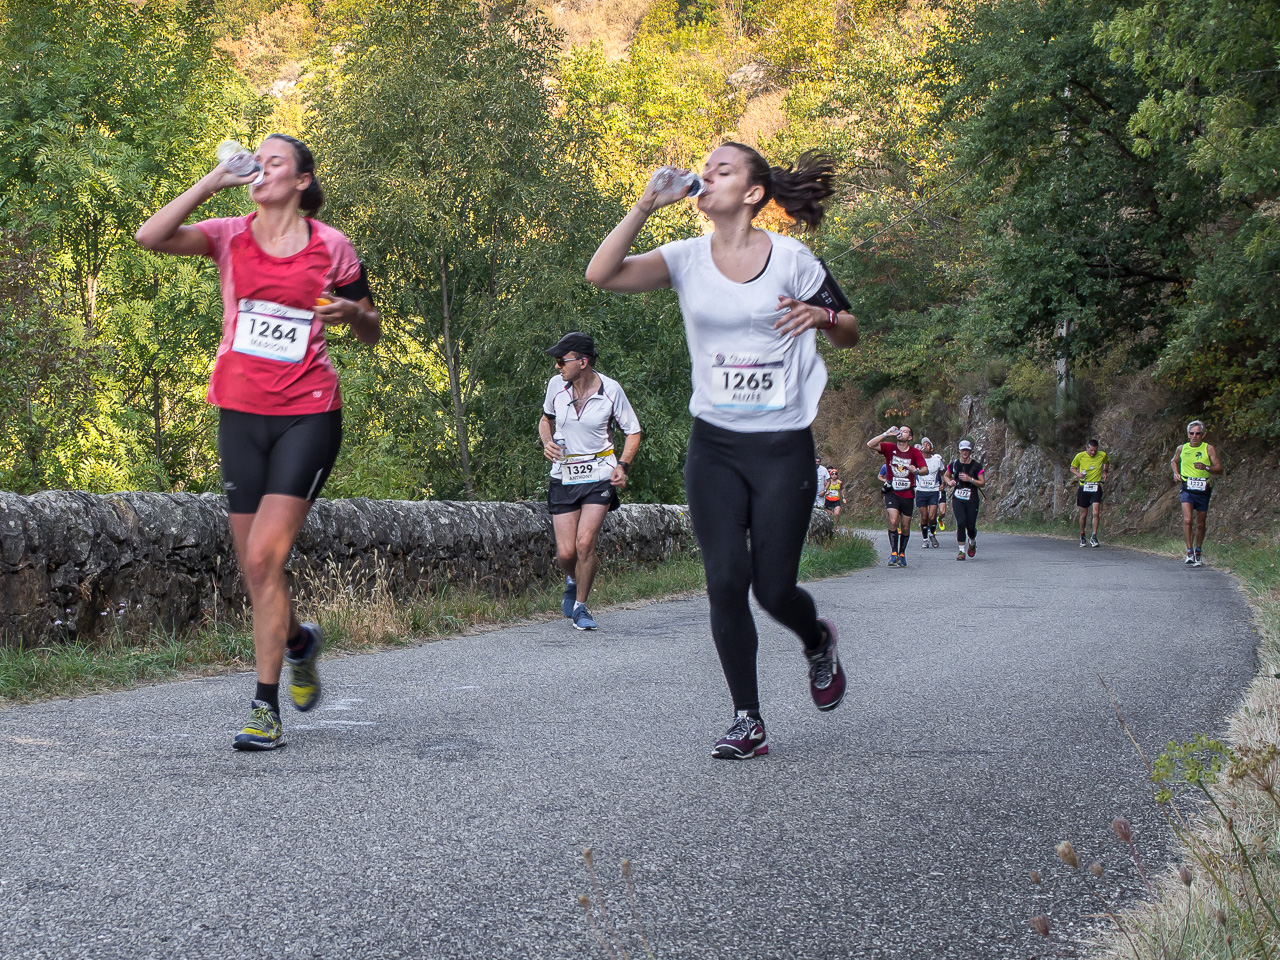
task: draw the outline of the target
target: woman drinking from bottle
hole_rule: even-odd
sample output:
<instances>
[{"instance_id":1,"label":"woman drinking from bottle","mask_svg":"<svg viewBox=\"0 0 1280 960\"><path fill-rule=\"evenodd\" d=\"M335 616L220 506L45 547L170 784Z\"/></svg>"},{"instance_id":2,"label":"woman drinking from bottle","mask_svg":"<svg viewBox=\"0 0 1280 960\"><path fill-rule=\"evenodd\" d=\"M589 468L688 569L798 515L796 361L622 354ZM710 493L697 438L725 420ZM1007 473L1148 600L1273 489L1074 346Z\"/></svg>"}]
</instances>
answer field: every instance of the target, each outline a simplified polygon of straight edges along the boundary
<instances>
[{"instance_id":1,"label":"woman drinking from bottle","mask_svg":"<svg viewBox=\"0 0 1280 960\"><path fill-rule=\"evenodd\" d=\"M323 642L317 625L296 620L283 569L295 538L336 460L342 434L341 403L337 374L327 352L326 329L345 325L362 344L377 343L381 319L373 304L364 269L346 236L313 218L324 200L310 149L293 138L275 133L262 142L255 156L261 168L239 176L228 171L228 159L148 219L136 233L137 242L151 251L212 258L220 274L223 304L223 335L216 357L206 400L220 409L218 446L236 556L251 600L257 679L249 721L232 743L240 750L269 750L283 745L278 693L283 660L291 665L290 694L298 710L311 710L322 692L316 664ZM187 218L216 192L250 183L254 213L184 225Z\"/></svg>"},{"instance_id":2,"label":"woman drinking from bottle","mask_svg":"<svg viewBox=\"0 0 1280 960\"><path fill-rule=\"evenodd\" d=\"M833 164L828 157L812 153L802 156L796 168L771 167L758 152L740 143L725 143L707 158L696 206L714 225L714 233L674 242L635 256L628 252L652 211L683 199L695 187L675 181L666 167L654 174L638 202L600 245L587 270L587 280L604 289L629 293L673 287L679 297L692 364L692 429L684 473L692 523L703 554L714 641L736 713L731 725L711 750L714 757L737 760L769 752L757 688L757 634L748 603L749 589L770 615L798 635L807 658L811 697L821 711L838 707L847 684L836 651L837 633L831 621L819 619L812 597L797 585L799 562L815 497L814 443L810 427L828 375L815 343L819 329L837 347L855 346L859 328L842 293L821 262L799 241L752 226L754 218L771 199L805 228L816 227L824 214L823 203L832 193Z\"/></svg>"}]
</instances>

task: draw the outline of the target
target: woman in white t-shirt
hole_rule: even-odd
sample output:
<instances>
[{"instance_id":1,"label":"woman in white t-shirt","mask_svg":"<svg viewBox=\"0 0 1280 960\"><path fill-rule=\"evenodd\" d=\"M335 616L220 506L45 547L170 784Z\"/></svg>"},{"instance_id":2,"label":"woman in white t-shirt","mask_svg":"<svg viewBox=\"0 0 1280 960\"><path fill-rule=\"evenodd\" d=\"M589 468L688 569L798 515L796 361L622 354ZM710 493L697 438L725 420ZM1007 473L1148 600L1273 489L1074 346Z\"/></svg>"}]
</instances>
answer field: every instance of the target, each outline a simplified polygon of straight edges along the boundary
<instances>
[{"instance_id":1,"label":"woman in white t-shirt","mask_svg":"<svg viewBox=\"0 0 1280 960\"><path fill-rule=\"evenodd\" d=\"M688 191L687 180L671 187L667 170L655 172L640 199L600 246L587 269L586 279L602 289L628 293L674 287L682 309L693 374L690 410L694 418L685 469L685 484L691 517L704 559L714 641L734 704L735 720L711 752L716 758L745 758L768 753L757 688L756 661L758 639L748 602L749 590L772 617L799 635L808 661L811 695L821 711L836 708L844 695L845 679L837 657L835 625L819 619L811 596L797 585L799 562L815 497L814 445L810 426L827 379L814 331L821 330L837 348L856 345L859 327L835 281L808 248L794 239L753 227L752 220L771 199L806 229L816 227L823 215L823 202L833 193L834 164L822 154L804 154L795 168L771 167L757 151L739 143L725 143L707 158L696 206L714 223L714 233L667 244L641 255L627 255L648 216L657 208L680 201Z\"/></svg>"}]
</instances>

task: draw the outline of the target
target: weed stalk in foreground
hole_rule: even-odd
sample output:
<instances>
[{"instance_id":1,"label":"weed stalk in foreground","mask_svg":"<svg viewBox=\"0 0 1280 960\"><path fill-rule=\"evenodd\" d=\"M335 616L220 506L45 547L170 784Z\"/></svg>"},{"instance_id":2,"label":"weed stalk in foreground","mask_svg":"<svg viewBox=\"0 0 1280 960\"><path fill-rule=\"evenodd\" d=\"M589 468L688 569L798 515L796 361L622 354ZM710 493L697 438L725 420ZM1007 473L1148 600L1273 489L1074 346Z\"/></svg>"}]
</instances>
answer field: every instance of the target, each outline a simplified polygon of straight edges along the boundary
<instances>
[{"instance_id":1,"label":"weed stalk in foreground","mask_svg":"<svg viewBox=\"0 0 1280 960\"><path fill-rule=\"evenodd\" d=\"M605 896L594 865L594 856L591 848L585 848L582 853L595 899L582 895L578 895L578 903L583 908L589 927L595 936L606 958L610 960L632 960L622 939L615 928L610 917ZM621 873L637 937L648 960L654 960L655 955L645 935L633 883L631 862L625 859L621 862Z\"/></svg>"}]
</instances>

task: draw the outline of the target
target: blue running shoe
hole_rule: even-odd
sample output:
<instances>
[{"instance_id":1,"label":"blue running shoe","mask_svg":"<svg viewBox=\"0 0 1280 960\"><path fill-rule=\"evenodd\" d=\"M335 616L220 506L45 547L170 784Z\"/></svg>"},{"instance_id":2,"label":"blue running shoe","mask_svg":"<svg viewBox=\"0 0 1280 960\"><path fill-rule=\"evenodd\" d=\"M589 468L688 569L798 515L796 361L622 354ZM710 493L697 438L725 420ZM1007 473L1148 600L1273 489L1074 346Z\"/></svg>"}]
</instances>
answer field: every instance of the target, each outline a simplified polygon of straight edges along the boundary
<instances>
[{"instance_id":1,"label":"blue running shoe","mask_svg":"<svg viewBox=\"0 0 1280 960\"><path fill-rule=\"evenodd\" d=\"M566 583L563 596L562 607L562 613L567 618L572 618L574 608L576 601L576 582L572 578L566 577Z\"/></svg>"},{"instance_id":2,"label":"blue running shoe","mask_svg":"<svg viewBox=\"0 0 1280 960\"><path fill-rule=\"evenodd\" d=\"M235 749L243 751L261 751L275 749L284 746L282 728L278 713L266 702L255 699L251 701L251 714L250 721L240 733L235 736L232 744Z\"/></svg>"},{"instance_id":3,"label":"blue running shoe","mask_svg":"<svg viewBox=\"0 0 1280 960\"><path fill-rule=\"evenodd\" d=\"M596 623L589 613L585 604L575 607L572 614L573 624L576 629L581 630L594 630L598 628Z\"/></svg>"}]
</instances>

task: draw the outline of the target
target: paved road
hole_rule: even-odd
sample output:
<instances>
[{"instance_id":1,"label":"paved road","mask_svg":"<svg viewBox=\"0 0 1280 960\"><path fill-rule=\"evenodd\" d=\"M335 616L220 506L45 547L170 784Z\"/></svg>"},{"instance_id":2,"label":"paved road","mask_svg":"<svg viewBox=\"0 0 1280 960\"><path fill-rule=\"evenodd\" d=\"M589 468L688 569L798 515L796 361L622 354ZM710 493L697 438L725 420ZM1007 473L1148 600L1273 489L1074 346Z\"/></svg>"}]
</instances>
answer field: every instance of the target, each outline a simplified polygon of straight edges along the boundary
<instances>
[{"instance_id":1,"label":"paved road","mask_svg":"<svg viewBox=\"0 0 1280 960\"><path fill-rule=\"evenodd\" d=\"M879 567L812 586L821 609L841 624L850 693L834 715L812 709L797 644L773 624L762 624L762 693L773 753L742 764L710 760L707 751L731 715L698 598L600 614L601 631L581 634L560 620L326 664L329 698L313 716L286 715L289 747L270 755L239 755L229 748L252 688L248 675L204 679L0 712L0 954L7 958L602 958L575 898L589 889L579 850L594 847L608 900L626 915L618 862L633 861L640 907L658 958L1014 958L1040 954L1025 919L1051 908L1060 927L1081 927L1096 905L1065 881L1051 894L1025 881L1029 868L1066 880L1051 847L1064 838L1107 865L1106 892L1134 887L1108 824L1124 813L1157 863L1167 850L1138 763L1094 674L1104 675L1145 747L1219 727L1253 672L1255 640L1246 606L1225 575L1122 549L1081 550L1070 542L984 534L976 562L913 545L907 570ZM632 958L644 954L625 932Z\"/></svg>"}]
</instances>

